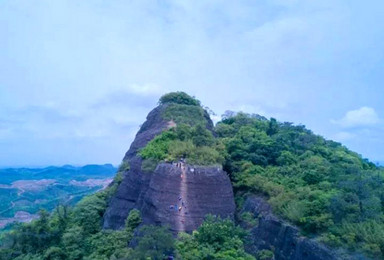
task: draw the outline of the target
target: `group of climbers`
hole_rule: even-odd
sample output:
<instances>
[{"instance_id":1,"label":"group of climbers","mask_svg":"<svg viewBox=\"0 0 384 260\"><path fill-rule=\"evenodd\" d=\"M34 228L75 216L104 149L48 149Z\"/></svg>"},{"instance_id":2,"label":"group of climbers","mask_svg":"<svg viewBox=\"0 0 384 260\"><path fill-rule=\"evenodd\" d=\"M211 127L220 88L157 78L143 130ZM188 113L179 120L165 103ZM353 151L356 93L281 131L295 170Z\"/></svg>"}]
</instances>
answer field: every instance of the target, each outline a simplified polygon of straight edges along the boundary
<instances>
[{"instance_id":1,"label":"group of climbers","mask_svg":"<svg viewBox=\"0 0 384 260\"><path fill-rule=\"evenodd\" d=\"M176 211L181 212L183 208L185 209L187 208L184 201L183 202L181 195L179 198L179 202L181 202L181 203L180 207L178 204L172 205L169 206L170 211L171 210L175 210L176 212L178 212ZM185 214L188 214L186 211Z\"/></svg>"},{"instance_id":2,"label":"group of climbers","mask_svg":"<svg viewBox=\"0 0 384 260\"><path fill-rule=\"evenodd\" d=\"M187 215L188 213L189 212L185 211L187 207L186 208L186 204L181 195L178 198L178 204L172 205L169 206L169 209L181 213L183 210L184 208L184 214ZM185 169L186 169L184 157L179 160L180 161L173 164L174 165L178 168L180 168L182 173L180 177L183 178L183 174L185 174ZM179 220L183 223L184 223L184 219ZM179 204L180 202L181 204L181 205Z\"/></svg>"}]
</instances>

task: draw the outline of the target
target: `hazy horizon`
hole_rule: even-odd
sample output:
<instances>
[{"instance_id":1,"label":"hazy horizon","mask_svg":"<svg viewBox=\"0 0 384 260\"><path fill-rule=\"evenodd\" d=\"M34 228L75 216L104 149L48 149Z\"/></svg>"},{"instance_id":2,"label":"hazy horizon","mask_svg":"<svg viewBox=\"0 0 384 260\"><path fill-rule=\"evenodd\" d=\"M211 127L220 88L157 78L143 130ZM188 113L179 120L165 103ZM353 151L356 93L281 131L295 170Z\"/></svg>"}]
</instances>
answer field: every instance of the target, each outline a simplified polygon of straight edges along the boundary
<instances>
[{"instance_id":1,"label":"hazy horizon","mask_svg":"<svg viewBox=\"0 0 384 260\"><path fill-rule=\"evenodd\" d=\"M379 25L384 23L381 13L384 1L375 1L370 4L349 0L312 2L303 0L243 1L230 2L176 1L45 1L0 1L0 109L0 167L98 164L111 163L118 166L149 111L155 107L160 96L171 91L183 91L195 96L220 116L226 110L243 111L304 125L315 133L338 142L374 162L384 162L384 114L384 92L381 85L384 80L384 32Z\"/></svg>"}]
</instances>

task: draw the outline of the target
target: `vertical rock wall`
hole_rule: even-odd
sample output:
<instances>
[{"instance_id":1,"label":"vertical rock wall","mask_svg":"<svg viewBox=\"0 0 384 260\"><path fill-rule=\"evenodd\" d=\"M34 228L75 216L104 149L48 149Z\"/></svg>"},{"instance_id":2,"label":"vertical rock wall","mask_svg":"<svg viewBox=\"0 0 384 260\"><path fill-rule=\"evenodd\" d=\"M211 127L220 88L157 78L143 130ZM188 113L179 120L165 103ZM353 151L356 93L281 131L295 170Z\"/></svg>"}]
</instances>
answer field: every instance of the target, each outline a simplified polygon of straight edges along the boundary
<instances>
[{"instance_id":1,"label":"vertical rock wall","mask_svg":"<svg viewBox=\"0 0 384 260\"><path fill-rule=\"evenodd\" d=\"M235 207L231 183L226 173L219 168L215 167L194 167L185 165L185 171L180 167L172 164L163 163L158 165L149 182L148 188L142 198L139 205L143 216L144 223L155 224L169 224L172 231L178 232L183 231L190 231L194 230L200 225L207 214L211 214L218 215L222 217L234 218Z\"/></svg>"}]
</instances>

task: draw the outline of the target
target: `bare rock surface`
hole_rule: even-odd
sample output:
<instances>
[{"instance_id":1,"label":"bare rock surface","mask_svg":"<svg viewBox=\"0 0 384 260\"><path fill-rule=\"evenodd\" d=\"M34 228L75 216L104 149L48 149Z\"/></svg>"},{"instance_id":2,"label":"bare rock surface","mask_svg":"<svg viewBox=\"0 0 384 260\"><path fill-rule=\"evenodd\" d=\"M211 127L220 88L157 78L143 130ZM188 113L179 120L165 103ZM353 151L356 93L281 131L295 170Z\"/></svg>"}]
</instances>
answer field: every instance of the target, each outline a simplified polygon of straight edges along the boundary
<instances>
[{"instance_id":1,"label":"bare rock surface","mask_svg":"<svg viewBox=\"0 0 384 260\"><path fill-rule=\"evenodd\" d=\"M129 213L133 208L140 209L144 224L156 224L169 225L170 229L175 232L184 231L189 232L194 230L200 225L207 214L212 214L217 216L234 218L235 206L232 186L228 176L220 167L212 167L192 166L182 163L160 163L153 172L143 172L141 168L142 160L136 153L157 135L171 125L161 117L167 106L162 104L150 112L145 123L143 124L124 159L129 162L130 170L124 173L123 179L116 192L110 201L104 217L104 229L118 229L122 228ZM207 129L212 130L214 126L206 113Z\"/></svg>"},{"instance_id":2,"label":"bare rock surface","mask_svg":"<svg viewBox=\"0 0 384 260\"><path fill-rule=\"evenodd\" d=\"M153 224L169 224L172 231L178 232L183 231L190 231L194 230L200 225L207 214L211 214L233 218L235 209L232 188L228 177L224 171L216 167L195 167L187 165L177 166L174 164L163 163L158 165L149 182L148 188L142 198L140 207L143 217L144 223Z\"/></svg>"}]
</instances>

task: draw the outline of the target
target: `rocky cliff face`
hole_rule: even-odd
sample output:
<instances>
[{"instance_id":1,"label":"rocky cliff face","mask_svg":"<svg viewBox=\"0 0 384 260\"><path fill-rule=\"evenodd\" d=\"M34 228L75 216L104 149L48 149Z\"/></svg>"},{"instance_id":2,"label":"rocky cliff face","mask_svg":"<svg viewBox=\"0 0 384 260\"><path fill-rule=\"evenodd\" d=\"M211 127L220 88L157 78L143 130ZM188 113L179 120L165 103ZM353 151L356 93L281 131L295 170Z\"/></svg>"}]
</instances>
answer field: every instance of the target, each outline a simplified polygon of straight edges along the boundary
<instances>
[{"instance_id":1,"label":"rocky cliff face","mask_svg":"<svg viewBox=\"0 0 384 260\"><path fill-rule=\"evenodd\" d=\"M150 112L145 123L143 124L129 150L123 159L129 162L130 170L124 173L124 177L115 194L110 201L104 217L104 229L118 229L124 226L125 221L131 209L135 208L141 211L144 224L168 224L173 232L185 231L189 232L197 228L202 222L205 215L210 214L234 218L235 206L231 184L227 175L221 168L213 167L197 167L181 163L160 163L153 172L142 172L142 159L137 154L138 150L143 147L152 139L172 124L162 119L162 115L167 105L161 105ZM206 113L207 128L212 130L214 126Z\"/></svg>"},{"instance_id":2,"label":"rocky cliff face","mask_svg":"<svg viewBox=\"0 0 384 260\"><path fill-rule=\"evenodd\" d=\"M285 222L277 217L273 214L270 206L262 197L250 196L246 200L240 213L249 212L258 218L258 224L250 230L249 240L246 246L247 252L256 255L258 251L265 249L274 251L275 257L276 260L325 260L348 259L358 259L362 260L367 258L360 256L345 255L341 252L336 252L329 249L317 241L303 237L297 228Z\"/></svg>"}]
</instances>

